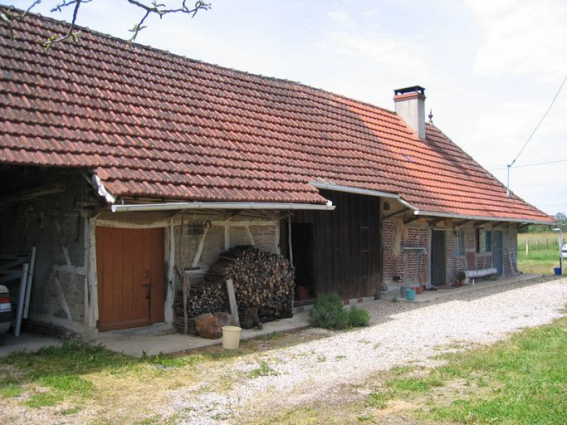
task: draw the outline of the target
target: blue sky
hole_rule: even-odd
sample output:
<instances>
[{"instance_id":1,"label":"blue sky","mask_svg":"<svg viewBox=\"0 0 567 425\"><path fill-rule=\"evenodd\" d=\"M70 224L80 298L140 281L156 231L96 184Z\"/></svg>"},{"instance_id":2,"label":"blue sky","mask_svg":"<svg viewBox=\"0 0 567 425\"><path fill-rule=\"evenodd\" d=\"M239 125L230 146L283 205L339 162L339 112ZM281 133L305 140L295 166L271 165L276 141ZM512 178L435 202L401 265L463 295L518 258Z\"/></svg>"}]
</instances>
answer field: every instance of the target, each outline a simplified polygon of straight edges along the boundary
<instances>
[{"instance_id":1,"label":"blue sky","mask_svg":"<svg viewBox=\"0 0 567 425\"><path fill-rule=\"evenodd\" d=\"M198 14L195 18L180 15L148 20L148 29L140 33L137 42L203 61L258 74L297 81L393 110L393 89L418 84L426 88L426 109L433 109L435 124L486 168L506 183L506 165L514 159L550 104L567 72L567 1L563 0L430 0L426 2L414 0L211 0L212 9ZM550 214L567 211L567 82L550 112L511 171L511 189L524 199ZM78 20L79 25L122 38L130 38L129 31L141 16L141 11L122 0L94 0L83 5ZM55 0L44 0L33 10L60 19L70 20L71 10L51 13ZM0 0L4 3L27 9L32 0Z\"/></svg>"}]
</instances>

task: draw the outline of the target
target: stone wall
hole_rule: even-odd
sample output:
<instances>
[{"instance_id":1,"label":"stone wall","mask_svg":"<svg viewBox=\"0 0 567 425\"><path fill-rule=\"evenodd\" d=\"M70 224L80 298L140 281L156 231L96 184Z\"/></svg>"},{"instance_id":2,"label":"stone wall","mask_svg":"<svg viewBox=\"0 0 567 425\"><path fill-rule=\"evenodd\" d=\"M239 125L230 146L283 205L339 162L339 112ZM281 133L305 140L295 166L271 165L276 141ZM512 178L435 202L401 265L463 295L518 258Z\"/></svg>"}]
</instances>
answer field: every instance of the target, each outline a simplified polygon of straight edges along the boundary
<instances>
[{"instance_id":1,"label":"stone wall","mask_svg":"<svg viewBox=\"0 0 567 425\"><path fill-rule=\"evenodd\" d=\"M84 319L85 275L85 250L84 237L85 216L81 211L81 205L92 193L89 185L79 172L54 169L22 168L14 171L13 178L24 184L26 189L55 183L64 185L65 192L35 198L9 205L0 210L0 233L2 237L0 252L4 254L28 253L34 245L37 251L30 305L30 318L45 316L82 323ZM10 282L13 292L18 283Z\"/></svg>"}]
</instances>

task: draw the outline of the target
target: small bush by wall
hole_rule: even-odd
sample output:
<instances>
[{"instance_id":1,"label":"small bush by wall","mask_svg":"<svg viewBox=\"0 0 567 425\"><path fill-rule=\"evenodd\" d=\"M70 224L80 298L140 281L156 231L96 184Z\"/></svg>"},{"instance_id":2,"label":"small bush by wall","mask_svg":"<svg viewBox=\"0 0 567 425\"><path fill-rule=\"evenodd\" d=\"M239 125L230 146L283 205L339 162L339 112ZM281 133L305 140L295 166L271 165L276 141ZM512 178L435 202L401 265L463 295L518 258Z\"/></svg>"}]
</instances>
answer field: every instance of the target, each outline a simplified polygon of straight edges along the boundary
<instances>
[{"instance_id":1,"label":"small bush by wall","mask_svg":"<svg viewBox=\"0 0 567 425\"><path fill-rule=\"evenodd\" d=\"M337 294L332 294L322 295L317 298L310 314L311 322L311 326L337 330L345 329L349 327L355 327L368 326L370 318L367 311L360 308L354 307L348 312L344 310L343 302Z\"/></svg>"},{"instance_id":2,"label":"small bush by wall","mask_svg":"<svg viewBox=\"0 0 567 425\"><path fill-rule=\"evenodd\" d=\"M349 312L349 324L354 327L364 327L369 326L370 316L367 310L359 308L353 306Z\"/></svg>"}]
</instances>

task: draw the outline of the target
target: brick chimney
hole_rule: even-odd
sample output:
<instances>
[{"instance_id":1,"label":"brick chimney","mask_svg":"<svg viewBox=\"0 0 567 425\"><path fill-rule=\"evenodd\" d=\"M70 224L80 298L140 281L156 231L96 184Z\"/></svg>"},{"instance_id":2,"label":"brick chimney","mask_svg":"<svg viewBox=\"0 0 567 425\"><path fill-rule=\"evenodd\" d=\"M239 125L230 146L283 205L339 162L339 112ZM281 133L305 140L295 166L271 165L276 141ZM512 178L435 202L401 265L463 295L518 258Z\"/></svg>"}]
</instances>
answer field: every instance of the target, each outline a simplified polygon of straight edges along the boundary
<instances>
[{"instance_id":1,"label":"brick chimney","mask_svg":"<svg viewBox=\"0 0 567 425\"><path fill-rule=\"evenodd\" d=\"M419 85L405 88L394 90L395 94L394 98L395 106L395 111L405 122L409 126L417 133L420 139L425 140L425 107L424 103L426 98L424 94L425 89Z\"/></svg>"}]
</instances>

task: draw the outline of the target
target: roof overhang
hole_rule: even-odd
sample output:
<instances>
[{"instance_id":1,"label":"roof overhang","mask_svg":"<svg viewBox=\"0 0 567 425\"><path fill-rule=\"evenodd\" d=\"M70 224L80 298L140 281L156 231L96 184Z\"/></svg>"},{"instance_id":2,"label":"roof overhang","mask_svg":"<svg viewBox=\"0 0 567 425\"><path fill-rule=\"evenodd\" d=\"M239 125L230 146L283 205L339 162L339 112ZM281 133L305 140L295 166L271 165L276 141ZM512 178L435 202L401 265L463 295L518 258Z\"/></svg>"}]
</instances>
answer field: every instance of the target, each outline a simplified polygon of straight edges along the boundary
<instances>
[{"instance_id":1,"label":"roof overhang","mask_svg":"<svg viewBox=\"0 0 567 425\"><path fill-rule=\"evenodd\" d=\"M325 204L310 204L288 203L245 202L171 202L151 204L127 204L123 205L117 204L111 206L111 212L132 212L155 211L180 210L279 210L302 210L331 211L336 209L330 200Z\"/></svg>"},{"instance_id":2,"label":"roof overhang","mask_svg":"<svg viewBox=\"0 0 567 425\"><path fill-rule=\"evenodd\" d=\"M414 210L413 214L417 216L430 217L435 217L450 218L466 220L478 220L494 222L511 222L515 223L536 224L551 225L554 223L548 221L538 220L522 219L514 218L492 217L485 216L465 215L446 213L426 211Z\"/></svg>"},{"instance_id":3,"label":"roof overhang","mask_svg":"<svg viewBox=\"0 0 567 425\"><path fill-rule=\"evenodd\" d=\"M358 188L349 186L338 185L313 181L308 184L318 189L323 190L335 191L355 194L378 197L389 198L394 199L401 203L401 204L414 211L414 214L419 211L418 209L402 199L399 195L392 193L378 191L367 189Z\"/></svg>"}]
</instances>

